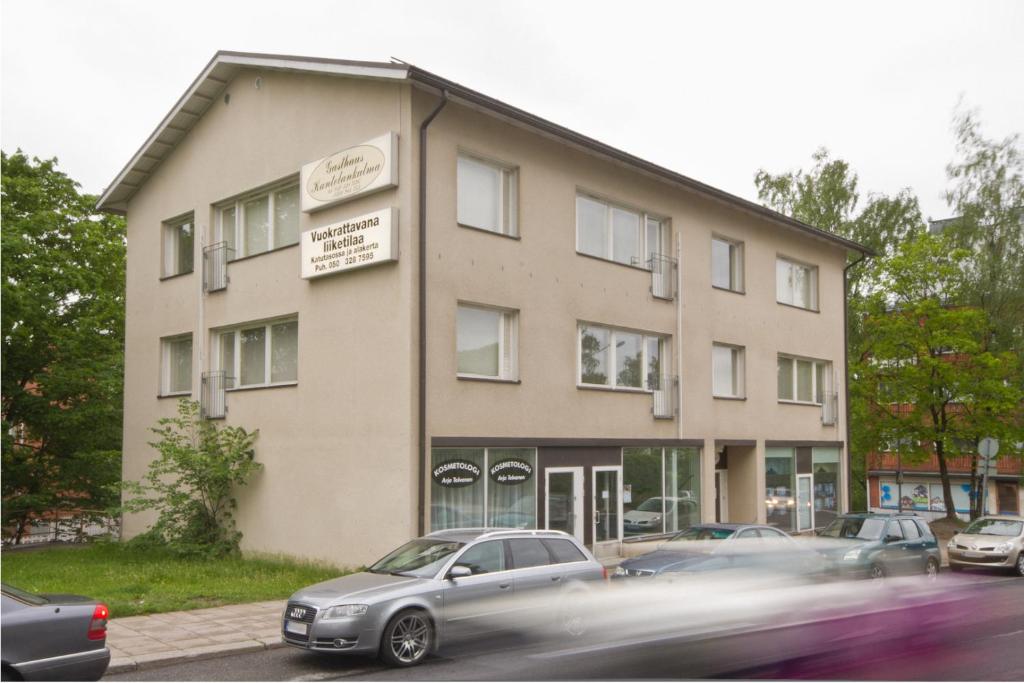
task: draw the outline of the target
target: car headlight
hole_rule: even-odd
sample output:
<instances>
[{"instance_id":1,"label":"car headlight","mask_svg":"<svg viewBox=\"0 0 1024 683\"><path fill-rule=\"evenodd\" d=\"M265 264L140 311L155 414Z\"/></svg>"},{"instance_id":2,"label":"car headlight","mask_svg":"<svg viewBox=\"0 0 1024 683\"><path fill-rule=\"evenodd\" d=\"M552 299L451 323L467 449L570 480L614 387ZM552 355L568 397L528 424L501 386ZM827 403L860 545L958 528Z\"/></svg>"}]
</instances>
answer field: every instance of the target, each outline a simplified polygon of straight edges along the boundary
<instances>
[{"instance_id":1,"label":"car headlight","mask_svg":"<svg viewBox=\"0 0 1024 683\"><path fill-rule=\"evenodd\" d=\"M625 570L622 566L618 566L615 568L614 575L617 576L625 576L626 574L626 568Z\"/></svg>"},{"instance_id":2,"label":"car headlight","mask_svg":"<svg viewBox=\"0 0 1024 683\"><path fill-rule=\"evenodd\" d=\"M950 550L954 549L956 544L954 538L952 538L948 541L947 545L947 549Z\"/></svg>"},{"instance_id":3,"label":"car headlight","mask_svg":"<svg viewBox=\"0 0 1024 683\"><path fill-rule=\"evenodd\" d=\"M1005 542L995 546L994 550L1001 553L1008 552L1012 550L1013 546L1012 542Z\"/></svg>"},{"instance_id":4,"label":"car headlight","mask_svg":"<svg viewBox=\"0 0 1024 683\"><path fill-rule=\"evenodd\" d=\"M843 557L843 560L849 561L850 560L858 560L860 553L860 549L854 549L846 552Z\"/></svg>"},{"instance_id":5,"label":"car headlight","mask_svg":"<svg viewBox=\"0 0 1024 683\"><path fill-rule=\"evenodd\" d=\"M325 613L322 619L326 620L346 618L365 615L369 605L361 604L347 604L345 605L339 605L330 607Z\"/></svg>"}]
</instances>

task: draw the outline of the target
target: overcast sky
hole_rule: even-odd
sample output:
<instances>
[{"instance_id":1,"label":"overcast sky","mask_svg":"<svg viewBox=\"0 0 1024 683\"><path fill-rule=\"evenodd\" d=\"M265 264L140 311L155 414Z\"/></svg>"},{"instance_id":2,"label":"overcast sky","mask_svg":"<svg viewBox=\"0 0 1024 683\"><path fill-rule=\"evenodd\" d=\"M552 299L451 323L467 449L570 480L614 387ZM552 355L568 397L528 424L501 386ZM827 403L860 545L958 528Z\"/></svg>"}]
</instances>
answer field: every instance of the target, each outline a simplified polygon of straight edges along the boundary
<instances>
[{"instance_id":1,"label":"overcast sky","mask_svg":"<svg viewBox=\"0 0 1024 683\"><path fill-rule=\"evenodd\" d=\"M893 193L908 186L918 194L926 216L945 218L946 165L954 155L950 121L959 97L980 111L986 135L999 138L1024 128L1024 2L663 2L519 2L335 1L215 2L2 0L2 123L0 141L4 150L60 159L62 168L89 192L99 193L115 176L218 49L381 61L396 57L659 164L748 199L757 199L752 176L761 167L776 172L810 165L810 154L821 145L849 162L860 177L860 190Z\"/></svg>"}]
</instances>

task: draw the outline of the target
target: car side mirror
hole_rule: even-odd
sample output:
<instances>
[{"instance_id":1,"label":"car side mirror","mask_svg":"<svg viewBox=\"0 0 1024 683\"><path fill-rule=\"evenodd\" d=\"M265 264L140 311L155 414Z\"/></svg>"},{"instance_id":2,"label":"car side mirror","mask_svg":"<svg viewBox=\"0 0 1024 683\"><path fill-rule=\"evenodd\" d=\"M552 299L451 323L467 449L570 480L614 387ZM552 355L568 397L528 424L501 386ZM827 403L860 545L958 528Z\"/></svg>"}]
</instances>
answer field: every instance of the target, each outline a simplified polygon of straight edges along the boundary
<instances>
[{"instance_id":1,"label":"car side mirror","mask_svg":"<svg viewBox=\"0 0 1024 683\"><path fill-rule=\"evenodd\" d=\"M886 544L895 542L903 540L898 536L894 535L887 535L884 541Z\"/></svg>"},{"instance_id":2,"label":"car side mirror","mask_svg":"<svg viewBox=\"0 0 1024 683\"><path fill-rule=\"evenodd\" d=\"M464 565L455 565L448 571L447 578L451 580L472 576L473 573L471 568Z\"/></svg>"}]
</instances>

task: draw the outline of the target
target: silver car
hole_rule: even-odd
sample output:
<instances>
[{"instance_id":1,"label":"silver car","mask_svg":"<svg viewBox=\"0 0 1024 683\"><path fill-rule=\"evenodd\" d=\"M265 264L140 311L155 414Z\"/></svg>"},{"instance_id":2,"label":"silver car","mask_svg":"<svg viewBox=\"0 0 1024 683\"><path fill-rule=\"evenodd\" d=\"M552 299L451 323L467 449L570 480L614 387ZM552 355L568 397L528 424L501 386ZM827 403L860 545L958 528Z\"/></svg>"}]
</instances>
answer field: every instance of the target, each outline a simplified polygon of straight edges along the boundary
<instances>
[{"instance_id":1,"label":"silver car","mask_svg":"<svg viewBox=\"0 0 1024 683\"><path fill-rule=\"evenodd\" d=\"M1000 515L981 517L972 522L949 541L947 547L950 569L955 572L967 567L1012 569L1018 576L1024 576L1024 517Z\"/></svg>"},{"instance_id":2,"label":"silver car","mask_svg":"<svg viewBox=\"0 0 1024 683\"><path fill-rule=\"evenodd\" d=\"M403 667L417 664L441 643L460 636L531 623L557 623L571 635L582 634L584 623L574 596L587 592L592 582L607 578L607 572L574 537L559 531L473 528L440 531L408 542L364 571L324 582L297 591L289 600L283 616L282 635L285 644L319 652L377 654L387 663Z\"/></svg>"}]
</instances>

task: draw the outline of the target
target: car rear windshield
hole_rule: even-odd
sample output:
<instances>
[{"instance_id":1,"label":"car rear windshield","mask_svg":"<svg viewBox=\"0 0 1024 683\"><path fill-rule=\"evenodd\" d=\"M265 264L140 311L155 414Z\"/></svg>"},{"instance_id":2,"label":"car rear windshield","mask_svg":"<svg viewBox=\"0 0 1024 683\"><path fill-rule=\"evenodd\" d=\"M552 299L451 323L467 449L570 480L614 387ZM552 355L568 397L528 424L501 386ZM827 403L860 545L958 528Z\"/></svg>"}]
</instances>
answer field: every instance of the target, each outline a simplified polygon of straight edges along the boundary
<instances>
[{"instance_id":1,"label":"car rear windshield","mask_svg":"<svg viewBox=\"0 0 1024 683\"><path fill-rule=\"evenodd\" d=\"M681 541L716 540L723 540L728 538L734 534L736 530L710 527L690 527L670 539L670 542Z\"/></svg>"},{"instance_id":2,"label":"car rear windshield","mask_svg":"<svg viewBox=\"0 0 1024 683\"><path fill-rule=\"evenodd\" d=\"M49 601L42 597L24 591L4 583L0 584L3 593L15 599L28 604L36 606L47 604Z\"/></svg>"},{"instance_id":3,"label":"car rear windshield","mask_svg":"<svg viewBox=\"0 0 1024 683\"><path fill-rule=\"evenodd\" d=\"M1024 522L1010 520L988 519L978 519L973 522L961 533L972 534L990 535L1011 537L1020 536L1024 527Z\"/></svg>"},{"instance_id":4,"label":"car rear windshield","mask_svg":"<svg viewBox=\"0 0 1024 683\"><path fill-rule=\"evenodd\" d=\"M372 573L404 575L422 578L434 576L448 558L466 544L460 542L423 538L410 541L392 552L370 567L368 571Z\"/></svg>"},{"instance_id":5,"label":"car rear windshield","mask_svg":"<svg viewBox=\"0 0 1024 683\"><path fill-rule=\"evenodd\" d=\"M818 534L819 536L837 538L867 540L879 540L884 529L886 520L871 518L838 518L834 520Z\"/></svg>"}]
</instances>

